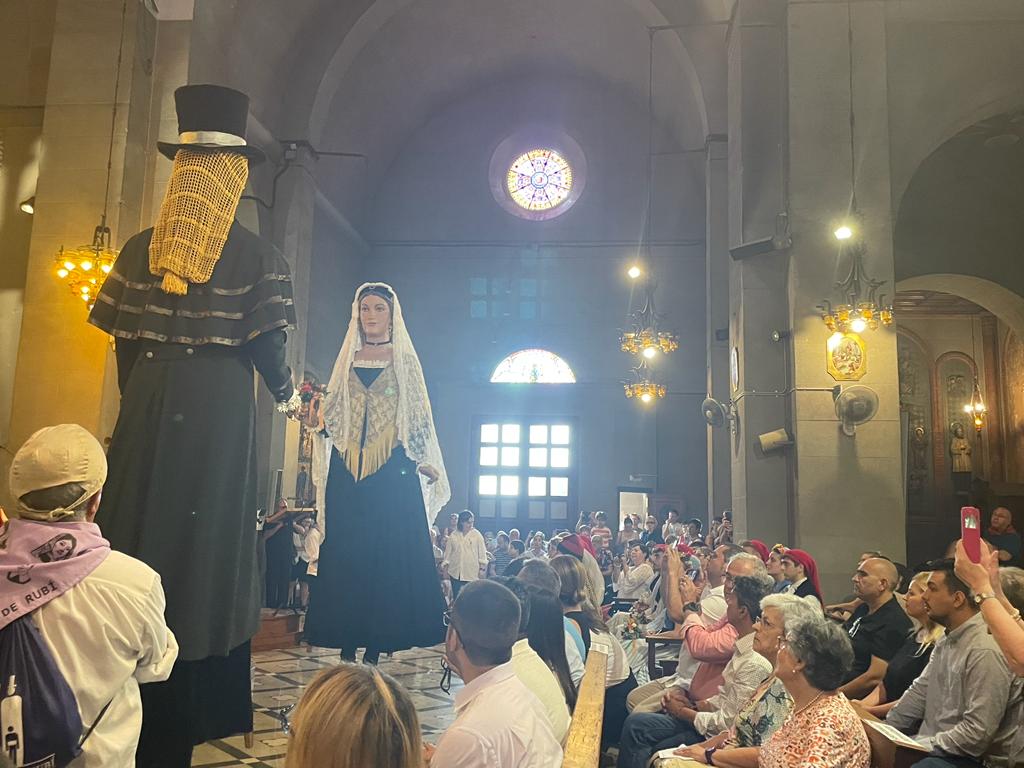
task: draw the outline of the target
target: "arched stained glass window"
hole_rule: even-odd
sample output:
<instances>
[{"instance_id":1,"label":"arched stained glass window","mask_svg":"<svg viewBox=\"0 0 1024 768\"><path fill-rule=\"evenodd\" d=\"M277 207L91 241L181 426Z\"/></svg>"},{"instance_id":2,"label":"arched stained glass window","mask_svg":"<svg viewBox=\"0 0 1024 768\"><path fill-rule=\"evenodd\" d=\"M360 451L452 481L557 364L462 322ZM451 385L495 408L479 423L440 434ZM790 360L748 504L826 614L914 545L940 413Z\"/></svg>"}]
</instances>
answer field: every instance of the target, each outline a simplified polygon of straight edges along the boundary
<instances>
[{"instance_id":1,"label":"arched stained glass window","mask_svg":"<svg viewBox=\"0 0 1024 768\"><path fill-rule=\"evenodd\" d=\"M571 368L563 359L551 352L541 349L526 349L514 353L505 358L496 368L491 378L491 383L516 383L545 384L576 383L576 378Z\"/></svg>"},{"instance_id":2,"label":"arched stained glass window","mask_svg":"<svg viewBox=\"0 0 1024 768\"><path fill-rule=\"evenodd\" d=\"M573 186L573 174L569 162L553 149L532 149L516 158L509 168L507 175L508 192L517 205L529 211L545 211L560 205L568 198Z\"/></svg>"}]
</instances>

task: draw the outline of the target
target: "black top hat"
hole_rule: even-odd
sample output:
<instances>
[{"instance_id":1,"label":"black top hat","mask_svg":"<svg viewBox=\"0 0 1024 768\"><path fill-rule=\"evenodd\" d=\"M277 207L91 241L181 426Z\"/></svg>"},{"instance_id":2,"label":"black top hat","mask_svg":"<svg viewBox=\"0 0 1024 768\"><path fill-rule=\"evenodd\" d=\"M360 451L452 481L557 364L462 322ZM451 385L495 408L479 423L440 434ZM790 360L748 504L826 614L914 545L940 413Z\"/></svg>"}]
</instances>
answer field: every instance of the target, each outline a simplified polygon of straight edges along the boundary
<instances>
[{"instance_id":1,"label":"black top hat","mask_svg":"<svg viewBox=\"0 0 1024 768\"><path fill-rule=\"evenodd\" d=\"M172 161L178 149L202 151L233 151L245 156L252 165L266 160L265 154L260 148L247 144L245 137L249 106L249 97L240 91L217 85L200 84L180 86L175 92L175 99L179 133L179 143L158 142L158 150Z\"/></svg>"}]
</instances>

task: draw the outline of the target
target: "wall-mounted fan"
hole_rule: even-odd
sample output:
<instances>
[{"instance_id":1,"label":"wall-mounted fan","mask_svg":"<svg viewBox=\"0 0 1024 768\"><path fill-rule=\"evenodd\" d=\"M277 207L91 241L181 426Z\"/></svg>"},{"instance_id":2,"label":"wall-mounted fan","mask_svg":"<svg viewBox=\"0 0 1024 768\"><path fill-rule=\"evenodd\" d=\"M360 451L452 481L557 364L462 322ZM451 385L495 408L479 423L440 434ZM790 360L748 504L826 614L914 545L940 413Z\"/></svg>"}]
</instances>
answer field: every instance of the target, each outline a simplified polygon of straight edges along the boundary
<instances>
[{"instance_id":1,"label":"wall-mounted fan","mask_svg":"<svg viewBox=\"0 0 1024 768\"><path fill-rule=\"evenodd\" d=\"M706 397L701 406L704 419L708 425L714 428L723 427L728 421L735 428L737 415L731 403L724 404L711 397Z\"/></svg>"},{"instance_id":2,"label":"wall-mounted fan","mask_svg":"<svg viewBox=\"0 0 1024 768\"><path fill-rule=\"evenodd\" d=\"M848 436L855 436L856 427L870 421L877 413L879 405L879 399L877 393L869 387L862 385L853 385L841 389L835 396L835 411L842 424L842 432Z\"/></svg>"}]
</instances>

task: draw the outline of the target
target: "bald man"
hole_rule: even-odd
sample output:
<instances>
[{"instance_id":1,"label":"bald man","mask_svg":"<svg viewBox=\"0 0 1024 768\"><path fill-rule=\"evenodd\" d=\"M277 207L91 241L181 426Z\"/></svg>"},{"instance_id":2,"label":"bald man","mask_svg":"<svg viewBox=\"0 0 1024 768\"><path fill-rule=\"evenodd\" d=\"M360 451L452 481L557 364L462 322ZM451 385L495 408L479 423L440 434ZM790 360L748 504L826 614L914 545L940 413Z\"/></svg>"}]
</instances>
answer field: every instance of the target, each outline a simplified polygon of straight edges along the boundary
<instances>
[{"instance_id":1,"label":"bald man","mask_svg":"<svg viewBox=\"0 0 1024 768\"><path fill-rule=\"evenodd\" d=\"M862 698L872 691L883 679L889 662L913 630L913 625L893 594L900 578L892 561L873 557L864 560L859 564L852 578L855 594L862 602L844 624L854 650L854 663L846 682L840 689L849 699Z\"/></svg>"}]
</instances>

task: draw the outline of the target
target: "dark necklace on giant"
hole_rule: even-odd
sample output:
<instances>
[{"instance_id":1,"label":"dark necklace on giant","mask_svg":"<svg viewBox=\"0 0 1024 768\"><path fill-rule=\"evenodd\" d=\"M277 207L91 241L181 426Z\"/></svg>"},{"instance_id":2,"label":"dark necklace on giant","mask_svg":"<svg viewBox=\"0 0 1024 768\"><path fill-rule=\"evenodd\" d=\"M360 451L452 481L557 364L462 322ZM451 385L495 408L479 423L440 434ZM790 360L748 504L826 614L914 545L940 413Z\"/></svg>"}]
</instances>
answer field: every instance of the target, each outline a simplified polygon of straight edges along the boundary
<instances>
[{"instance_id":1,"label":"dark necklace on giant","mask_svg":"<svg viewBox=\"0 0 1024 768\"><path fill-rule=\"evenodd\" d=\"M390 338L389 340L380 342L373 342L366 340L364 342L365 345L370 346L386 346L392 344L392 340Z\"/></svg>"}]
</instances>

